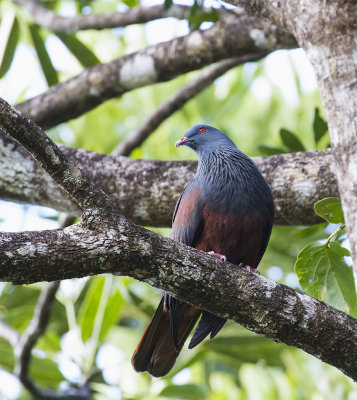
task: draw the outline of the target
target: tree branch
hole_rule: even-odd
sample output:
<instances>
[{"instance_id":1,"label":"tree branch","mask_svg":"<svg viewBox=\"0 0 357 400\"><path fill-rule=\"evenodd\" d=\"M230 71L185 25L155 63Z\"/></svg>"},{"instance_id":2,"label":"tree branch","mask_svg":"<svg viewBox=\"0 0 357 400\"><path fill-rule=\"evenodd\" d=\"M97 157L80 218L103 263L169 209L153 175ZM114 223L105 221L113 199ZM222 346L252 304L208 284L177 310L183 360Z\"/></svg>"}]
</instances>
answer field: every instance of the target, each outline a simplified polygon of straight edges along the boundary
<instances>
[{"instance_id":1,"label":"tree branch","mask_svg":"<svg viewBox=\"0 0 357 400\"><path fill-rule=\"evenodd\" d=\"M69 161L52 140L46 135L44 131L29 119L25 118L17 111L6 102L0 98L0 129L2 129L23 145L35 158L45 170L73 199L80 207L84 211L89 211L93 215L100 213L103 219L106 217L110 221L112 214L118 215L116 211L103 191L95 186L86 174L73 163ZM92 218L86 218L87 223L92 222Z\"/></svg>"},{"instance_id":2,"label":"tree branch","mask_svg":"<svg viewBox=\"0 0 357 400\"><path fill-rule=\"evenodd\" d=\"M78 31L91 29L100 30L110 28L123 27L134 24L144 23L158 19L171 17L179 19L185 19L189 16L190 7L182 5L173 4L170 8L166 9L164 5L157 5L149 7L144 7L140 6L132 8L125 12L116 12L103 14L83 15L77 15L73 17L64 17L57 14L43 5L40 1L34 0L12 0L17 4L27 11L32 17L37 24L52 31L70 34ZM206 8L201 13L209 11Z\"/></svg>"},{"instance_id":3,"label":"tree branch","mask_svg":"<svg viewBox=\"0 0 357 400\"><path fill-rule=\"evenodd\" d=\"M353 379L357 380L357 361L355 355L355 349L357 345L357 320L352 318L328 305L263 277L252 274L239 267L216 259L207 254L168 239L164 239L153 233L130 223L124 231L120 225L117 230L112 229L94 232L78 224L62 230L15 233L3 233L0 238L0 280L11 281L18 284L34 282L40 280L54 280L86 276L106 272L133 277L170 292L190 303L220 316L231 319L254 331L274 340L298 347L335 366ZM29 268L34 264L37 268Z\"/></svg>"},{"instance_id":4,"label":"tree branch","mask_svg":"<svg viewBox=\"0 0 357 400\"><path fill-rule=\"evenodd\" d=\"M121 155L128 156L136 147L140 146L149 135L166 119L179 109L187 102L207 87L217 78L222 75L230 69L249 60L249 61L253 61L253 56L249 55L225 60L213 64L203 71L199 76L199 77L181 88L178 92L156 110L143 124L140 128L122 140L111 154L115 156ZM255 55L259 59L263 57L264 53Z\"/></svg>"},{"instance_id":5,"label":"tree branch","mask_svg":"<svg viewBox=\"0 0 357 400\"><path fill-rule=\"evenodd\" d=\"M35 310L34 316L30 324L15 347L16 364L15 368L15 372L24 386L32 395L35 399L52 400L67 400L80 399L89 400L91 397L91 393L87 385L78 388L74 388L61 392L48 391L38 388L37 386L29 376L29 367L31 356L31 352L39 337L43 334L47 327L54 298L59 285L59 281L46 284L42 290L37 304Z\"/></svg>"},{"instance_id":6,"label":"tree branch","mask_svg":"<svg viewBox=\"0 0 357 400\"><path fill-rule=\"evenodd\" d=\"M287 0L282 2L267 0L224 0L228 3L237 6L240 10L242 9L249 14L254 16L266 19L277 25L284 29L289 29L291 26L291 20L289 17L287 18L286 14L291 6L291 3L298 3Z\"/></svg>"},{"instance_id":7,"label":"tree branch","mask_svg":"<svg viewBox=\"0 0 357 400\"><path fill-rule=\"evenodd\" d=\"M119 207L124 215L138 224L146 226L171 226L172 213L178 198L184 187L194 174L197 167L197 162L172 162L139 160L122 157L116 157L60 146L67 158L76 164L90 176L92 180L110 196L110 200ZM273 191L275 204L275 224L308 225L321 221L314 213L313 204L324 197L339 196L334 171L334 159L331 150L321 152L292 153L254 159ZM22 146L0 131L0 199L46 206L80 216L81 209L71 199L42 169Z\"/></svg>"},{"instance_id":8,"label":"tree branch","mask_svg":"<svg viewBox=\"0 0 357 400\"><path fill-rule=\"evenodd\" d=\"M292 37L269 23L247 16L231 16L210 29L202 31L195 31L186 36L152 46L133 54L127 55L105 64L100 64L86 70L79 75L59 84L53 86L44 93L17 105L16 108L24 115L28 117L45 129L79 116L110 98L116 97L136 88L155 83L169 80L183 73L197 69L226 58L250 54L255 61L257 54L265 54L282 47L287 48L296 47L296 42Z\"/></svg>"}]
</instances>

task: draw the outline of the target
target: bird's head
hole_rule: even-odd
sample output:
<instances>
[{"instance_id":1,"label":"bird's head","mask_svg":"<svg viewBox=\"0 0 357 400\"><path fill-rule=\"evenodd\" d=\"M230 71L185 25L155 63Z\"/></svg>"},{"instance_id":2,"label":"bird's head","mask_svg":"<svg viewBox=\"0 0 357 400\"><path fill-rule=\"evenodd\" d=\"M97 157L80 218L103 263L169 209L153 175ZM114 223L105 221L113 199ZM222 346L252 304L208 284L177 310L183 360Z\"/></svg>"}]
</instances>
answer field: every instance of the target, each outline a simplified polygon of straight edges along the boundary
<instances>
[{"instance_id":1,"label":"bird's head","mask_svg":"<svg viewBox=\"0 0 357 400\"><path fill-rule=\"evenodd\" d=\"M221 147L236 147L232 140L227 137L224 133L217 129L211 126L207 125L194 125L186 131L183 137L176 142L175 146L178 147L184 145L191 148L199 154L203 151L207 151Z\"/></svg>"}]
</instances>

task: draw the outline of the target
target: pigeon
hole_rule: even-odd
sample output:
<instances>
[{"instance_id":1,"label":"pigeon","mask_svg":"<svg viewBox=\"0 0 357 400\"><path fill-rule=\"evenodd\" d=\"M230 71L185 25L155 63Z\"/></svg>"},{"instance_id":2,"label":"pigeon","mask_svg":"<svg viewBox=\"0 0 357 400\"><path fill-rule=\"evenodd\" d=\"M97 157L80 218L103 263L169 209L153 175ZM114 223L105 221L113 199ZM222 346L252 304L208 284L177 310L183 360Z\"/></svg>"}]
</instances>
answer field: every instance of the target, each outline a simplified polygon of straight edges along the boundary
<instances>
[{"instance_id":1,"label":"pigeon","mask_svg":"<svg viewBox=\"0 0 357 400\"><path fill-rule=\"evenodd\" d=\"M198 168L192 180L187 184L176 205L173 216L172 228L170 237L174 240L203 251L221 259L255 272L268 244L273 223L274 209L272 193L267 183L252 160L237 148L233 141L221 131L208 125L195 125L186 131L183 137L176 142L176 147L186 146L194 150L198 157ZM201 310L175 298L170 294L165 292L132 357L133 368L138 372L148 371L154 377L164 376L171 370L185 342L200 317L200 321L187 347L192 348L196 346L209 335L211 339L215 337L227 320L209 312Z\"/></svg>"}]
</instances>

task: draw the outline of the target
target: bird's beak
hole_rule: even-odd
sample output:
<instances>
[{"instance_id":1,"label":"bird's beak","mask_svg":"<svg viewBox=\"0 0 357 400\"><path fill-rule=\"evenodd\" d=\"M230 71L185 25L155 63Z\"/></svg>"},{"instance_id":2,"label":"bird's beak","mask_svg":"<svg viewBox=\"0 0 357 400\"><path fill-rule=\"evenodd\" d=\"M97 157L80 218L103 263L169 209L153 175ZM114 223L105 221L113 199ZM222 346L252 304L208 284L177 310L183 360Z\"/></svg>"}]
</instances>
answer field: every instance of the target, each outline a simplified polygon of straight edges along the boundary
<instances>
[{"instance_id":1,"label":"bird's beak","mask_svg":"<svg viewBox=\"0 0 357 400\"><path fill-rule=\"evenodd\" d=\"M182 138L177 141L176 140L175 147L178 147L184 144L188 141L188 138L184 137L182 137Z\"/></svg>"}]
</instances>

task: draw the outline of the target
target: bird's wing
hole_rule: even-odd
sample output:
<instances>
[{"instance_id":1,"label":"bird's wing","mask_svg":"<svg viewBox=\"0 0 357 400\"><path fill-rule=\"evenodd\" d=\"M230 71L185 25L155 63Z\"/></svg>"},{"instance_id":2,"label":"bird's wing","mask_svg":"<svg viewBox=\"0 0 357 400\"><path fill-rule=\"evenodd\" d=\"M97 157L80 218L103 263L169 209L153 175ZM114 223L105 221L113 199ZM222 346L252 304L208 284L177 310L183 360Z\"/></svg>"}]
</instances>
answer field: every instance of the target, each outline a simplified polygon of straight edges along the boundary
<instances>
[{"instance_id":1,"label":"bird's wing","mask_svg":"<svg viewBox=\"0 0 357 400\"><path fill-rule=\"evenodd\" d=\"M191 181L186 187L179 199L176 205L173 217L172 229L170 236L173 240L183 243L189 246L195 247L195 244L198 240L203 228L203 221L204 223L202 212L204 204L202 197L202 190L199 184Z\"/></svg>"},{"instance_id":2,"label":"bird's wing","mask_svg":"<svg viewBox=\"0 0 357 400\"><path fill-rule=\"evenodd\" d=\"M202 213L203 207L202 190L198 182L191 181L186 187L179 199L174 210L172 228L170 236L173 240L180 242L194 248L202 233L204 222ZM178 341L180 320L180 310L184 303L165 292L164 298L166 310L170 312L170 327L176 348L178 346Z\"/></svg>"}]
</instances>

